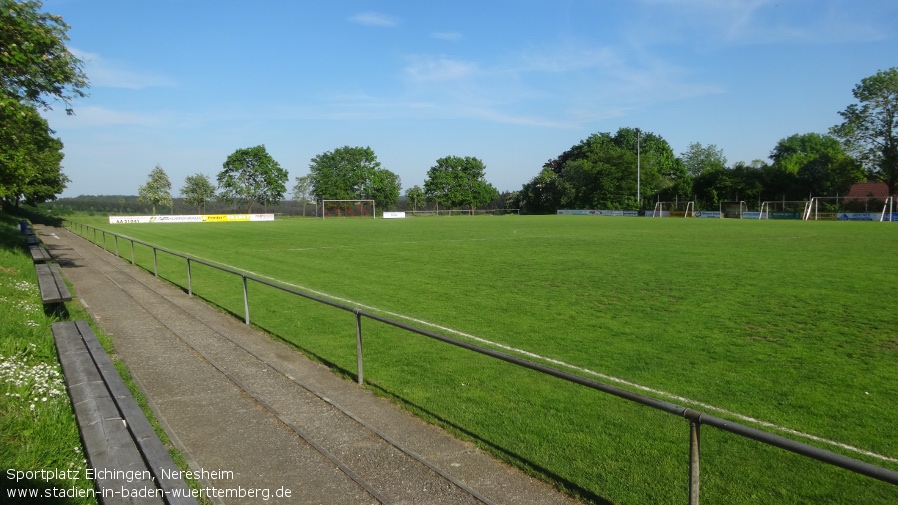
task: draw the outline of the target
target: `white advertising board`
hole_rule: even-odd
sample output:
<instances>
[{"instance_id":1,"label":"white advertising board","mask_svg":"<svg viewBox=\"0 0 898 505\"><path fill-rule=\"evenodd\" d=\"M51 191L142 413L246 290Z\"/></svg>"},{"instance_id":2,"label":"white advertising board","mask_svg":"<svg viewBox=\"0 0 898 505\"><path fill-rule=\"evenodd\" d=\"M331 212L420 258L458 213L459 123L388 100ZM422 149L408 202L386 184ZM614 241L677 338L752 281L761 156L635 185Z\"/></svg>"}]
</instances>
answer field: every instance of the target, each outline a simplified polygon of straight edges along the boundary
<instances>
[{"instance_id":1,"label":"white advertising board","mask_svg":"<svg viewBox=\"0 0 898 505\"><path fill-rule=\"evenodd\" d=\"M109 216L109 224L153 223L186 223L209 222L234 222L257 221L274 221L274 214L212 214L208 215L166 215L144 216Z\"/></svg>"}]
</instances>

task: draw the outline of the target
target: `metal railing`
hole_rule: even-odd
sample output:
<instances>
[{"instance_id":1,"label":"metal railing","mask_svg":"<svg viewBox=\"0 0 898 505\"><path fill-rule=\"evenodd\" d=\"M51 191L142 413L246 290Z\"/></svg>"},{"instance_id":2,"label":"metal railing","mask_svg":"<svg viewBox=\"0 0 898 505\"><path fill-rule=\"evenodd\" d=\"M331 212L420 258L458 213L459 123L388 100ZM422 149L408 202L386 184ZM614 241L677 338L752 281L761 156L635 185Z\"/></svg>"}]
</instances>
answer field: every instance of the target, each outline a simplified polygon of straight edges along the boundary
<instances>
[{"instance_id":1,"label":"metal railing","mask_svg":"<svg viewBox=\"0 0 898 505\"><path fill-rule=\"evenodd\" d=\"M114 236L115 255L120 257L118 243L119 238L129 241L131 246L131 264L135 265L134 244L140 244L153 250L154 275L158 277L157 252L162 252L186 260L188 294L192 296L191 264L196 263L241 277L243 285L244 317L245 324L250 324L249 300L247 282L251 281L307 299L352 313L355 317L357 365L357 384L364 384L363 357L362 317L407 331L551 376L686 419L689 423L690 437L689 458L689 505L698 505L700 485L700 433L702 424L708 426L785 450L888 483L898 486L898 472L741 424L688 408L629 391L618 387L447 336L390 319L367 311L313 295L226 267L153 245L139 240L105 231L94 227L65 220L69 225L69 230L88 240L83 229L93 230L94 244L100 246L98 233L102 233L102 248L108 252L107 235ZM81 227L79 232L73 231L76 225Z\"/></svg>"}]
</instances>

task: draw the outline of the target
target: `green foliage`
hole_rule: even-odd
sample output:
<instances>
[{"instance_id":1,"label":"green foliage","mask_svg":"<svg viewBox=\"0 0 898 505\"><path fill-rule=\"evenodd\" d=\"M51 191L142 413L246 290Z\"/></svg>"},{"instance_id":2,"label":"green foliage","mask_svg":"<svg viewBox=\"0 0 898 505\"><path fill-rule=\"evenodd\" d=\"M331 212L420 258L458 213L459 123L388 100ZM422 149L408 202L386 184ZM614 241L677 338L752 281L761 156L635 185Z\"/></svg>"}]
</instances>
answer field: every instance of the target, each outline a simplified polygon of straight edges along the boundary
<instances>
[{"instance_id":1,"label":"green foliage","mask_svg":"<svg viewBox=\"0 0 898 505\"><path fill-rule=\"evenodd\" d=\"M310 174L303 176L299 176L295 178L295 184L292 191L293 200L301 204L302 208L302 215L305 216L306 212L306 203L312 201L312 179Z\"/></svg>"},{"instance_id":2,"label":"green foliage","mask_svg":"<svg viewBox=\"0 0 898 505\"><path fill-rule=\"evenodd\" d=\"M476 207L487 204L498 197L498 191L485 180L485 166L482 161L474 157L448 156L437 160L435 165L429 169L423 190L427 197L435 200L444 207L466 207L472 210Z\"/></svg>"},{"instance_id":3,"label":"green foliage","mask_svg":"<svg viewBox=\"0 0 898 505\"><path fill-rule=\"evenodd\" d=\"M405 195L407 204L412 205L412 209L417 210L418 205L424 204L425 199L425 195L423 190L420 186L416 185L407 190Z\"/></svg>"},{"instance_id":4,"label":"green foliage","mask_svg":"<svg viewBox=\"0 0 898 505\"><path fill-rule=\"evenodd\" d=\"M401 182L398 176L386 169L382 168L373 150L369 147L355 147L346 146L317 155L310 161L310 174L312 182L312 191L318 199L350 200L355 199L374 199L377 205L386 208L391 208L398 202L401 189Z\"/></svg>"},{"instance_id":5,"label":"green foliage","mask_svg":"<svg viewBox=\"0 0 898 505\"><path fill-rule=\"evenodd\" d=\"M30 103L40 107L49 107L48 97L61 100L66 104L66 110L71 113L70 104L72 99L85 96L84 89L88 88L88 81L82 70L82 62L71 54L66 45L68 27L60 16L41 12L42 1L32 1L0 0L0 88L1 97Z\"/></svg>"},{"instance_id":6,"label":"green foliage","mask_svg":"<svg viewBox=\"0 0 898 505\"><path fill-rule=\"evenodd\" d=\"M139 195L139 201L149 204L152 209L152 214L156 215L156 207L166 205L173 209L172 197L170 192L172 185L167 175L161 165L157 165L148 176L147 183L139 187L138 191Z\"/></svg>"},{"instance_id":7,"label":"green foliage","mask_svg":"<svg viewBox=\"0 0 898 505\"><path fill-rule=\"evenodd\" d=\"M539 174L524 185L518 195L516 206L532 214L554 214L557 209L561 208L572 207L573 195L574 190L570 183L559 176L550 166L545 166Z\"/></svg>"},{"instance_id":8,"label":"green foliage","mask_svg":"<svg viewBox=\"0 0 898 505\"><path fill-rule=\"evenodd\" d=\"M861 165L847 155L838 140L832 136L810 133L801 135L796 134L779 141L769 157L773 160L772 170L793 176L795 186L790 192L790 199L797 199L812 195L829 195L846 194L853 183L864 181L866 175Z\"/></svg>"},{"instance_id":9,"label":"green foliage","mask_svg":"<svg viewBox=\"0 0 898 505\"><path fill-rule=\"evenodd\" d=\"M831 128L831 133L843 141L850 152L862 161L872 176L888 185L890 194L894 195L898 189L898 66L884 71L880 70L874 75L863 79L853 90L853 94L858 103L849 105L846 109L840 112L844 122Z\"/></svg>"},{"instance_id":10,"label":"green foliage","mask_svg":"<svg viewBox=\"0 0 898 505\"><path fill-rule=\"evenodd\" d=\"M204 213L207 201L213 199L217 188L205 174L197 173L186 177L184 186L180 190L184 198L185 203L196 206L198 213Z\"/></svg>"},{"instance_id":11,"label":"green foliage","mask_svg":"<svg viewBox=\"0 0 898 505\"><path fill-rule=\"evenodd\" d=\"M727 168L727 160L723 153L722 149L718 149L716 145L709 145L704 147L698 142L693 142L687 147L687 151L681 154L681 158L687 172L693 177L698 177L706 172L714 170L721 170Z\"/></svg>"},{"instance_id":12,"label":"green foliage","mask_svg":"<svg viewBox=\"0 0 898 505\"><path fill-rule=\"evenodd\" d=\"M521 194L521 208L530 213L547 213L563 207L590 209L635 209L644 207L647 196L651 199L669 195L690 195L692 182L686 167L678 160L667 142L658 135L631 128L620 128L616 134L604 133L593 134L546 164L540 174L523 187ZM637 201L637 192L641 195L643 202ZM554 179L549 172L556 174Z\"/></svg>"},{"instance_id":13,"label":"green foliage","mask_svg":"<svg viewBox=\"0 0 898 505\"><path fill-rule=\"evenodd\" d=\"M0 325L0 458L3 474L0 478L0 494L7 503L26 503L8 499L7 491L14 489L36 489L39 493L50 488L65 489L75 488L86 496L93 489L91 480L84 479L86 466L77 425L62 378L50 327L55 318L44 314L32 260L23 250L24 239L17 229L18 220L0 212ZM9 469L21 471L34 471L54 469L71 470L78 478L60 478L47 481L29 479L18 483L8 479L6 474ZM90 504L97 501L90 498L73 498L65 503Z\"/></svg>"},{"instance_id":14,"label":"green foliage","mask_svg":"<svg viewBox=\"0 0 898 505\"><path fill-rule=\"evenodd\" d=\"M53 136L53 132L45 119L41 117L34 105L17 101L0 95L0 199L11 201L16 208L22 200L29 204L35 204L54 199L65 187L69 179L62 173L63 145L61 141Z\"/></svg>"},{"instance_id":15,"label":"green foliage","mask_svg":"<svg viewBox=\"0 0 898 505\"><path fill-rule=\"evenodd\" d=\"M279 165L268 153L264 145L260 145L255 147L239 149L229 156L223 164L223 169L218 175L218 182L219 188L222 192L220 198L224 200L242 201L247 207L247 213L251 213L254 202L259 202L265 205L276 204L281 200L286 192L286 183L289 177L288 172Z\"/></svg>"}]
</instances>

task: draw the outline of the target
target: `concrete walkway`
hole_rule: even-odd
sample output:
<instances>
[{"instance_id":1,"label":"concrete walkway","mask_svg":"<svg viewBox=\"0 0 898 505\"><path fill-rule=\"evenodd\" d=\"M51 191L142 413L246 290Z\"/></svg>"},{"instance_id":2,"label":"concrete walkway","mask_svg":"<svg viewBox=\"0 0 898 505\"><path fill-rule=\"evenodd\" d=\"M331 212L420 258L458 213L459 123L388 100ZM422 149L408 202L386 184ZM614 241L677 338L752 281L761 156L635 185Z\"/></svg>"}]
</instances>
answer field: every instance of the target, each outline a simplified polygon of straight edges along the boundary
<instances>
[{"instance_id":1,"label":"concrete walkway","mask_svg":"<svg viewBox=\"0 0 898 505\"><path fill-rule=\"evenodd\" d=\"M289 348L101 249L62 228L35 226L37 233L59 263L76 296L114 343L117 358L124 362L171 439L184 454L206 493L217 503L390 504L571 504L575 501L416 418Z\"/></svg>"}]
</instances>

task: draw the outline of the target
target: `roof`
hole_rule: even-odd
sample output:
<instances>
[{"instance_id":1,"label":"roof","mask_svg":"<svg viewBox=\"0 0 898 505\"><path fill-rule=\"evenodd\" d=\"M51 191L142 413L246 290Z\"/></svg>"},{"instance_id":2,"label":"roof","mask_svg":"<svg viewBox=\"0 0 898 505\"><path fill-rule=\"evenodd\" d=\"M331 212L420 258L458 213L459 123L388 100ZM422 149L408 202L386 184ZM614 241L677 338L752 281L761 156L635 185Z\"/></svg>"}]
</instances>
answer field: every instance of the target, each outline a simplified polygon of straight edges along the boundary
<instances>
[{"instance_id":1,"label":"roof","mask_svg":"<svg viewBox=\"0 0 898 505\"><path fill-rule=\"evenodd\" d=\"M862 198L873 197L883 199L888 198L888 185L884 182L867 182L863 183L857 183L852 185L845 199Z\"/></svg>"}]
</instances>

